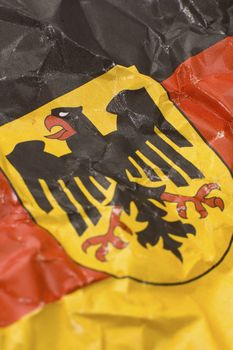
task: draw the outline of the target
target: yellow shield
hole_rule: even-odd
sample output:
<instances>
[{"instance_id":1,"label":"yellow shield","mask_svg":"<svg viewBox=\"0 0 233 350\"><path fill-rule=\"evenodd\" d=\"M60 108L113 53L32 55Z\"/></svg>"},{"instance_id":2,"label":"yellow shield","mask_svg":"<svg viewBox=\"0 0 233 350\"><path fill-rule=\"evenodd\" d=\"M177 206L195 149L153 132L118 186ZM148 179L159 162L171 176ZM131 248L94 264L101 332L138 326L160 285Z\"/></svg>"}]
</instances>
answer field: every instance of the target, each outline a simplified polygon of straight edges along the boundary
<instances>
[{"instance_id":1,"label":"yellow shield","mask_svg":"<svg viewBox=\"0 0 233 350\"><path fill-rule=\"evenodd\" d=\"M221 262L230 247L232 236L232 177L230 171L219 157L206 143L194 128L169 99L167 93L160 84L152 79L137 72L135 68L127 68L116 66L105 74L20 118L0 127L0 147L1 151L0 166L12 185L24 206L38 224L44 228L58 240L70 256L80 264L92 269L105 272L117 278L130 278L148 283L169 285L189 282L209 272ZM129 183L134 184L132 197L127 211L114 204L113 199L120 183L116 177L104 173L109 186L103 186L87 173L87 179L103 194L104 200L100 201L90 193L76 172L72 179L90 204L100 215L99 220L93 220L63 179L56 179L63 194L69 202L71 209L75 208L85 227L81 235L71 222L72 212L68 213L57 199L45 179L38 174L38 183L47 201L51 206L50 210L44 210L35 198L37 189L33 192L28 185L27 179L15 164L20 161L15 152L17 146L23 144L27 146L32 141L44 146L43 152L57 160L72 153L60 128L54 129L61 139L51 138L45 124L46 117L50 115L52 110L64 107L76 108L81 106L84 114L103 137L117 131L117 116L110 112L107 107L112 100L123 91L133 91L144 89L154 104L158 108L167 124L179 132L190 145L186 147L180 147L160 129L155 126L154 133L172 154L178 154L196 168L202 176L192 176L185 171L179 158L169 158L167 153L149 141L145 142L152 152L178 176L182 177L185 184L172 182L170 174L143 153L140 147L136 150L137 159L144 163L153 174L157 174L157 181L137 162L131 153L123 154L140 175L135 177L128 169L124 169ZM145 190L142 201L154 205L156 214L153 223L154 236L159 238L140 244L140 233L145 231L151 223L140 213L140 189ZM166 227L170 227L170 223L179 222L179 227L190 227L184 234L167 229L166 238L159 232L161 219ZM23 153L22 164L27 164L27 169L36 168L38 161L36 152L33 161L31 154ZM149 196L155 189L159 189L160 197ZM50 174L51 163L46 174ZM152 212L149 217L154 217Z\"/></svg>"}]
</instances>

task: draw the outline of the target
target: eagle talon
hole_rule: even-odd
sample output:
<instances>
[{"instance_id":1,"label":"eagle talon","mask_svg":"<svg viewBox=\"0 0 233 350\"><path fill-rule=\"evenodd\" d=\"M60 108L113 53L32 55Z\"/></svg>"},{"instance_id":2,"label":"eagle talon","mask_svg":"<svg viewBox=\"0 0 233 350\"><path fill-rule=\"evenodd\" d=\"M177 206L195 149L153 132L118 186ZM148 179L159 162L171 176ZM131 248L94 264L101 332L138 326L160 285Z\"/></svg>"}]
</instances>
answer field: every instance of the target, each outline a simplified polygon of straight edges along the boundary
<instances>
[{"instance_id":1,"label":"eagle talon","mask_svg":"<svg viewBox=\"0 0 233 350\"><path fill-rule=\"evenodd\" d=\"M222 212L224 209L224 201L220 197L216 197L206 198L213 190L221 190L219 185L215 183L209 183L211 184L206 184L201 187L197 192L195 196L189 196L175 195L168 193L163 193L161 197L162 200L168 202L173 203L177 203L177 211L180 217L187 220L187 210L186 203L190 202L194 204L196 211L200 214L200 218L203 219L208 216L208 212L203 205L204 204L212 208L219 208Z\"/></svg>"},{"instance_id":2,"label":"eagle talon","mask_svg":"<svg viewBox=\"0 0 233 350\"><path fill-rule=\"evenodd\" d=\"M203 219L207 217L208 215L208 214L207 210L204 210L200 211L200 219Z\"/></svg>"},{"instance_id":3,"label":"eagle talon","mask_svg":"<svg viewBox=\"0 0 233 350\"><path fill-rule=\"evenodd\" d=\"M187 219L187 209L186 205L182 205L178 204L177 207L177 211L180 217L185 218L183 219Z\"/></svg>"},{"instance_id":4,"label":"eagle talon","mask_svg":"<svg viewBox=\"0 0 233 350\"><path fill-rule=\"evenodd\" d=\"M121 227L122 229L130 234L132 234L132 232L125 224L120 221L121 209L118 207L114 207L111 215L110 224L108 231L106 234L93 237L88 239L84 242L82 246L82 250L86 253L89 248L94 245L100 245L95 254L97 260L102 261L100 262L105 262L107 261L106 257L109 251L109 244L110 244L114 247L121 250L126 248L128 245L128 243L123 241L122 239L114 234L114 232L117 227Z\"/></svg>"},{"instance_id":5,"label":"eagle talon","mask_svg":"<svg viewBox=\"0 0 233 350\"><path fill-rule=\"evenodd\" d=\"M219 197L215 197L214 200L215 207L217 207L222 211L224 210L225 204L224 206L224 201L220 198Z\"/></svg>"}]
</instances>

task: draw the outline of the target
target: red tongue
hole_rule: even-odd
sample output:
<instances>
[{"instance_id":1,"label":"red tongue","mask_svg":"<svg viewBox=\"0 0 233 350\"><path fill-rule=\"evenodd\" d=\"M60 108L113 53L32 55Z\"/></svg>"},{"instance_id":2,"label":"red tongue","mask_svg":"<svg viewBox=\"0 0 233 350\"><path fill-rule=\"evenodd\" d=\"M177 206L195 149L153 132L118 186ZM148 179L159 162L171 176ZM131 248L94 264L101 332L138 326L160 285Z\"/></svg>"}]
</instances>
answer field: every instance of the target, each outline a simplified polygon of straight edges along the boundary
<instances>
[{"instance_id":1,"label":"red tongue","mask_svg":"<svg viewBox=\"0 0 233 350\"><path fill-rule=\"evenodd\" d=\"M65 129L61 129L61 130L51 135L44 136L47 138L52 139L57 139L61 140L62 137L66 131Z\"/></svg>"}]
</instances>

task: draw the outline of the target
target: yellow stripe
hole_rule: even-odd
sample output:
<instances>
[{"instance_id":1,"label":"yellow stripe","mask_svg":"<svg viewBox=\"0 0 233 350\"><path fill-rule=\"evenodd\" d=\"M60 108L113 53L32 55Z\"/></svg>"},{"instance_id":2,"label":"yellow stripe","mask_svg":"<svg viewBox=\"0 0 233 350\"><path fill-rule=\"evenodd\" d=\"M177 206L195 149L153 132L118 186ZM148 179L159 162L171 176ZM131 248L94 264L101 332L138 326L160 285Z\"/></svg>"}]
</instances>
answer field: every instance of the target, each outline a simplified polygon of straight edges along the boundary
<instances>
[{"instance_id":1,"label":"yellow stripe","mask_svg":"<svg viewBox=\"0 0 233 350\"><path fill-rule=\"evenodd\" d=\"M203 278L187 285L172 287L158 287L140 284L127 279L123 280L107 279L75 292L59 301L41 308L12 325L0 330L0 350L6 350L119 350L123 349L132 350L161 350L198 349L212 350L223 349L231 349L233 344L232 321L233 302L232 297L233 286L232 281L232 270L233 250L219 267Z\"/></svg>"},{"instance_id":2,"label":"yellow stripe","mask_svg":"<svg viewBox=\"0 0 233 350\"><path fill-rule=\"evenodd\" d=\"M148 177L144 171L142 167L140 167L138 163L131 157L128 157L128 158L133 165L139 172L141 176L140 178L133 177L129 170L126 170L126 173L128 177L129 181L148 187L152 187L155 188L161 186L161 182L152 182ZM155 164L154 164L148 159L139 151L136 151L136 154L147 164L159 174L160 173L164 178L164 176L160 169L158 167L158 170Z\"/></svg>"},{"instance_id":3,"label":"yellow stripe","mask_svg":"<svg viewBox=\"0 0 233 350\"><path fill-rule=\"evenodd\" d=\"M46 182L42 179L38 179L39 182L43 190L44 194L52 206L54 202L57 206L57 202L56 200L49 189L49 188Z\"/></svg>"}]
</instances>

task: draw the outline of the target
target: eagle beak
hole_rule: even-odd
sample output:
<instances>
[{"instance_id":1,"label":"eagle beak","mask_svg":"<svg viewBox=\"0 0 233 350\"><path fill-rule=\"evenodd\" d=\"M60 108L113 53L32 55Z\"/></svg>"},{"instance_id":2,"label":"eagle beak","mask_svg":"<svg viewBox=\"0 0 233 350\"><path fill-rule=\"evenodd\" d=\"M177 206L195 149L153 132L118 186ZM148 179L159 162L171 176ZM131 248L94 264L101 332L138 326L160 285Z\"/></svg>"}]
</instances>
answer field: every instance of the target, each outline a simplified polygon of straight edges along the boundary
<instances>
[{"instance_id":1,"label":"eagle beak","mask_svg":"<svg viewBox=\"0 0 233 350\"><path fill-rule=\"evenodd\" d=\"M47 130L51 132L52 128L57 127L61 127L62 129L55 133L50 135L46 135L45 137L51 139L55 139L63 141L66 140L72 136L76 134L76 132L70 125L70 124L63 119L52 115L48 115L50 116L47 116L44 122L45 126L47 129Z\"/></svg>"}]
</instances>

